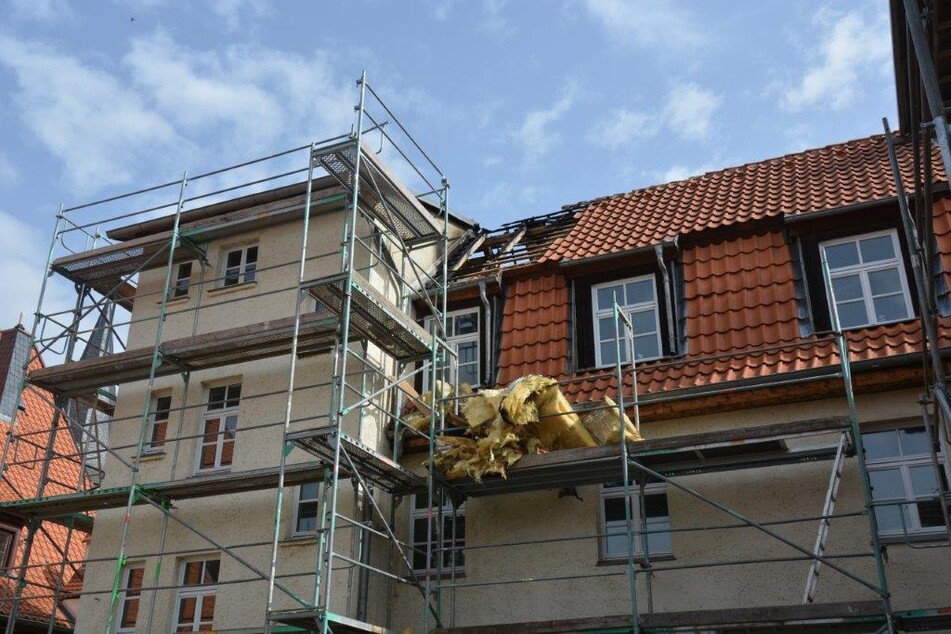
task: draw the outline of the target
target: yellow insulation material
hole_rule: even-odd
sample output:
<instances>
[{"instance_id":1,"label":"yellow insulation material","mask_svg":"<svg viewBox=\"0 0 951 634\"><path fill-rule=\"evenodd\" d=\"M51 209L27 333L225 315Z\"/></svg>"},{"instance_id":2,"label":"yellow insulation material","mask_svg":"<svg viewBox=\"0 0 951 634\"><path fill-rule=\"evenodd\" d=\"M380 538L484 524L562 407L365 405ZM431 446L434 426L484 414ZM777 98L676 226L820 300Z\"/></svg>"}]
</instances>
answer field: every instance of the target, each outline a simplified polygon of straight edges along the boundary
<instances>
[{"instance_id":1,"label":"yellow insulation material","mask_svg":"<svg viewBox=\"0 0 951 634\"><path fill-rule=\"evenodd\" d=\"M504 478L508 469L524 455L566 449L590 447L619 442L621 425L615 402L605 397L601 407L583 420L575 413L554 379L531 374L514 382L504 390L485 390L461 400L461 412L465 420L467 436L440 436L435 439L434 463L447 479L470 477L479 482L487 474L496 474ZM628 442L642 440L629 419L625 414L623 423ZM432 404L432 394L427 393L421 399ZM407 420L414 421L412 413Z\"/></svg>"}]
</instances>

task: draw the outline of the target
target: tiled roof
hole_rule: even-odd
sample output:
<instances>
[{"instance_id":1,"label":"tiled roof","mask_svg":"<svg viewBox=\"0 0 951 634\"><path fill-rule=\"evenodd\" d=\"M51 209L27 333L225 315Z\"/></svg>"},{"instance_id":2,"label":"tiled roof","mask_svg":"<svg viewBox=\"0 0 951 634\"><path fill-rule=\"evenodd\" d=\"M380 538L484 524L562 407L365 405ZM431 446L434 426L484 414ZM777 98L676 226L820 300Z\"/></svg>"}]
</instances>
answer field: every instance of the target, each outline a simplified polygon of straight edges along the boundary
<instances>
[{"instance_id":1,"label":"tiled roof","mask_svg":"<svg viewBox=\"0 0 951 634\"><path fill-rule=\"evenodd\" d=\"M807 213L889 198L896 195L884 134L870 137L704 174L690 179L641 189L600 199L582 208L576 215L577 222L568 235L555 241L541 261L577 259L622 251L658 243L664 238L766 218ZM910 144L898 144L897 153L907 188L912 184L913 159ZM935 160L935 180L947 181L939 160Z\"/></svg>"},{"instance_id":2,"label":"tiled roof","mask_svg":"<svg viewBox=\"0 0 951 634\"><path fill-rule=\"evenodd\" d=\"M830 369L839 364L834 342L829 335L802 337L794 267L786 238L778 227L752 222L742 230L711 234L703 241L691 241L682 251L684 300L687 355L645 363L638 371L640 395L708 386L715 387L787 373ZM649 244L671 234L786 213L802 213L894 196L882 135L707 175L686 181L595 201L576 216L576 224L567 237L558 239L548 253L583 258ZM566 380L565 393L574 402L596 401L614 392L612 372L586 369L569 375L573 312L563 271L552 268L508 281L499 360L499 383L504 384L531 372ZM916 319L848 332L852 361L864 361L920 352L923 338ZM951 198L943 197L933 207L939 263L951 288ZM943 318L941 347L951 346L951 320ZM906 170L910 159L905 148L902 161ZM695 210L691 213L675 213L681 208Z\"/></svg>"},{"instance_id":3,"label":"tiled roof","mask_svg":"<svg viewBox=\"0 0 951 634\"><path fill-rule=\"evenodd\" d=\"M0 482L0 501L11 501L36 496L42 459L54 416L51 394L31 386L22 395L22 407L16 418L16 433L19 439L12 441L8 454L8 465ZM28 583L22 595L20 606L21 618L46 624L54 610L53 600L44 596L54 594L49 586L55 587L68 542L68 560L79 561L85 557L85 546L82 533L75 533L69 541L67 527L49 522L43 522L34 539L27 576ZM50 495L73 492L80 481L81 471L75 457L76 448L66 427L60 427L53 443L57 455L73 455L73 459L55 458L50 463L49 480L43 494ZM13 576L0 575L0 614L9 614L16 583L16 567ZM13 565L18 567L22 559L27 532L23 527ZM72 623L62 608L57 608L55 618L57 625L68 626ZM0 343L17 335L17 328L0 332ZM5 374L10 363L8 357L0 357L0 373ZM75 574L78 565L66 565L65 575L68 580ZM30 370L42 367L42 361L35 355L30 364ZM10 426L9 421L0 418L0 424L5 436Z\"/></svg>"}]
</instances>

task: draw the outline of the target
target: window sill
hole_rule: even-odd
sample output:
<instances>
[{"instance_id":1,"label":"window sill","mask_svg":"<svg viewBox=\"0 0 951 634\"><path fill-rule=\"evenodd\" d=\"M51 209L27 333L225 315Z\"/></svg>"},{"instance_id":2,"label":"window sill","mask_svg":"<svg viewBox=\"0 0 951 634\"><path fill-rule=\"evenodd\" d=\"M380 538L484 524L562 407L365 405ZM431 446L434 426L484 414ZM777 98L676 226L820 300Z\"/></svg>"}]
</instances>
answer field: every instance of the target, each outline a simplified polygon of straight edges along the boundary
<instances>
[{"instance_id":1,"label":"window sill","mask_svg":"<svg viewBox=\"0 0 951 634\"><path fill-rule=\"evenodd\" d=\"M191 299L190 295L183 295L185 296L173 297L169 298L166 303L166 307L167 306L179 305L187 303ZM161 305L162 301L160 300L156 302L157 305Z\"/></svg>"},{"instance_id":2,"label":"window sill","mask_svg":"<svg viewBox=\"0 0 951 634\"><path fill-rule=\"evenodd\" d=\"M901 545L911 543L919 543L933 541L947 541L947 532L944 530L930 532L910 533L906 536L901 534L897 535L892 534L886 535L880 535L879 540L884 545Z\"/></svg>"},{"instance_id":3,"label":"window sill","mask_svg":"<svg viewBox=\"0 0 951 634\"><path fill-rule=\"evenodd\" d=\"M159 460L164 458L166 454L165 449L159 450L146 450L141 454L134 458L140 462L143 462Z\"/></svg>"},{"instance_id":4,"label":"window sill","mask_svg":"<svg viewBox=\"0 0 951 634\"><path fill-rule=\"evenodd\" d=\"M231 466L227 467L221 467L197 470L191 477L194 478L200 478L231 473L232 471Z\"/></svg>"},{"instance_id":5,"label":"window sill","mask_svg":"<svg viewBox=\"0 0 951 634\"><path fill-rule=\"evenodd\" d=\"M596 562L596 566L606 566L627 565L628 561L626 557L616 558L605 559L601 558ZM649 562L653 563L661 561L676 561L676 556L671 553L652 555L649 558ZM635 565L640 566L643 561L643 557L639 555L635 557Z\"/></svg>"},{"instance_id":6,"label":"window sill","mask_svg":"<svg viewBox=\"0 0 951 634\"><path fill-rule=\"evenodd\" d=\"M303 546L316 544L318 541L318 537L317 533L309 533L305 534L292 535L280 541L280 545L285 546Z\"/></svg>"},{"instance_id":7,"label":"window sill","mask_svg":"<svg viewBox=\"0 0 951 634\"><path fill-rule=\"evenodd\" d=\"M208 295L213 296L217 296L254 288L257 286L257 280L253 280L247 282L214 288L207 291Z\"/></svg>"},{"instance_id":8,"label":"window sill","mask_svg":"<svg viewBox=\"0 0 951 634\"><path fill-rule=\"evenodd\" d=\"M464 569L462 570L456 570L454 576L452 572L443 572L438 578L441 580L461 579L466 577ZM418 578L424 578L428 572L425 571L414 571ZM404 575L402 579L412 582L413 577ZM434 579L436 576L434 571L429 572Z\"/></svg>"}]
</instances>

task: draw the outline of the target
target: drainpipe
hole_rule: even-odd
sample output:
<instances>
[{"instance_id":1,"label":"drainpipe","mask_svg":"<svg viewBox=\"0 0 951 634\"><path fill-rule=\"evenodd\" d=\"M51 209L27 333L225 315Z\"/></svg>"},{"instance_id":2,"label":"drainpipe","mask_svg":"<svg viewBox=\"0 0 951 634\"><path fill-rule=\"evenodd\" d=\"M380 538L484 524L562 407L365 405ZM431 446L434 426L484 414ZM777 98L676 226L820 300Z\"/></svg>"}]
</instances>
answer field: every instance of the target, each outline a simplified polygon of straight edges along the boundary
<instances>
[{"instance_id":1,"label":"drainpipe","mask_svg":"<svg viewBox=\"0 0 951 634\"><path fill-rule=\"evenodd\" d=\"M491 307L486 292L486 281L483 279L479 281L479 289L483 310L483 318L486 346L486 354L485 352L486 364L482 378L484 385L488 386L492 384L490 373L494 369L493 358L493 352L491 323Z\"/></svg>"},{"instance_id":2,"label":"drainpipe","mask_svg":"<svg viewBox=\"0 0 951 634\"><path fill-rule=\"evenodd\" d=\"M677 243L676 239L663 241L659 244L654 245L654 249L659 269L661 272L664 290L666 309L666 317L669 345L672 353L677 353L678 343L675 334L672 294L669 272L663 256L665 246L672 246L676 248Z\"/></svg>"}]
</instances>

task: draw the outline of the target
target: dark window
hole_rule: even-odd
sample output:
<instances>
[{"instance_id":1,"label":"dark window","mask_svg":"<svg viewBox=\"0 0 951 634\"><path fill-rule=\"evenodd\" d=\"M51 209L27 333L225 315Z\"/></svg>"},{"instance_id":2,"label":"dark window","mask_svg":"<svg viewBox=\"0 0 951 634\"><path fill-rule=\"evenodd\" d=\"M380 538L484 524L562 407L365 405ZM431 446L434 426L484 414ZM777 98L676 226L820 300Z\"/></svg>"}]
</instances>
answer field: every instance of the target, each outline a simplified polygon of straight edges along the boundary
<instances>
[{"instance_id":1,"label":"dark window","mask_svg":"<svg viewBox=\"0 0 951 634\"><path fill-rule=\"evenodd\" d=\"M192 262L186 262L179 265L175 282L173 297L177 298L187 296L190 284L190 280L192 271Z\"/></svg>"},{"instance_id":2,"label":"dark window","mask_svg":"<svg viewBox=\"0 0 951 634\"><path fill-rule=\"evenodd\" d=\"M258 255L258 246L252 246L230 251L225 255L223 282L225 287L256 280L256 275Z\"/></svg>"},{"instance_id":3,"label":"dark window","mask_svg":"<svg viewBox=\"0 0 951 634\"><path fill-rule=\"evenodd\" d=\"M309 483L298 486L298 496L294 520L294 534L311 534L315 532L317 528L318 518L318 503L319 487L318 483Z\"/></svg>"},{"instance_id":4,"label":"dark window","mask_svg":"<svg viewBox=\"0 0 951 634\"><path fill-rule=\"evenodd\" d=\"M154 399L154 407L150 419L149 449L159 449L163 447L166 437L169 417L171 406L171 396L159 396Z\"/></svg>"},{"instance_id":5,"label":"dark window","mask_svg":"<svg viewBox=\"0 0 951 634\"><path fill-rule=\"evenodd\" d=\"M0 529L0 567L7 569L13 565L14 561L14 557L19 531L11 527L2 526Z\"/></svg>"}]
</instances>

